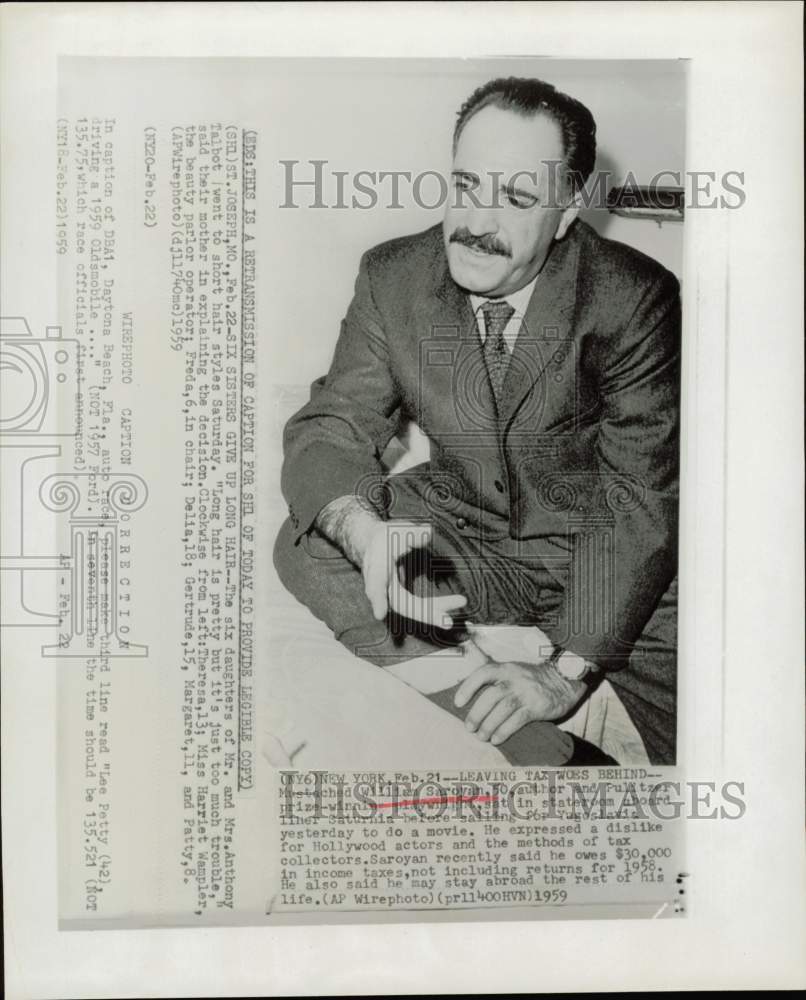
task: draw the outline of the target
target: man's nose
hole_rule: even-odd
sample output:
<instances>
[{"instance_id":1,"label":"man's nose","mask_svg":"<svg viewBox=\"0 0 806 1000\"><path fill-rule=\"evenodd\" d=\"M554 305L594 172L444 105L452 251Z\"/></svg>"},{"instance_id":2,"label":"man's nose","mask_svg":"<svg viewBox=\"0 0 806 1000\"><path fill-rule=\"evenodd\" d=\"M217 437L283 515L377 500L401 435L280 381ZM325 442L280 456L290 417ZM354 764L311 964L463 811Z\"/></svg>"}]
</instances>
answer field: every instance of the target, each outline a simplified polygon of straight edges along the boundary
<instances>
[{"instance_id":1,"label":"man's nose","mask_svg":"<svg viewBox=\"0 0 806 1000\"><path fill-rule=\"evenodd\" d=\"M481 236L493 234L498 231L498 222L494 208L488 205L483 204L470 206L467 211L464 221L468 229L473 236Z\"/></svg>"}]
</instances>

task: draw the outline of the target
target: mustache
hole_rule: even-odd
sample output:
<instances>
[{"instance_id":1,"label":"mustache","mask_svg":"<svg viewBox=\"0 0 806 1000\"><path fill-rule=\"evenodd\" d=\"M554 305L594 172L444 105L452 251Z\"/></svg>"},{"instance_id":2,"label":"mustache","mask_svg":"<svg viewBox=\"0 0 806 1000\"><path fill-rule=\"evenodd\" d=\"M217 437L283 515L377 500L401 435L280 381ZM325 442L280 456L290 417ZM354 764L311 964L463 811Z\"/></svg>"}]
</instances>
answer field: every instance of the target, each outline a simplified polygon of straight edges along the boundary
<instances>
[{"instance_id":1,"label":"mustache","mask_svg":"<svg viewBox=\"0 0 806 1000\"><path fill-rule=\"evenodd\" d=\"M490 234L475 237L466 227L459 227L451 234L449 241L469 248L490 254L500 255L506 257L511 257L510 252L507 247Z\"/></svg>"}]
</instances>

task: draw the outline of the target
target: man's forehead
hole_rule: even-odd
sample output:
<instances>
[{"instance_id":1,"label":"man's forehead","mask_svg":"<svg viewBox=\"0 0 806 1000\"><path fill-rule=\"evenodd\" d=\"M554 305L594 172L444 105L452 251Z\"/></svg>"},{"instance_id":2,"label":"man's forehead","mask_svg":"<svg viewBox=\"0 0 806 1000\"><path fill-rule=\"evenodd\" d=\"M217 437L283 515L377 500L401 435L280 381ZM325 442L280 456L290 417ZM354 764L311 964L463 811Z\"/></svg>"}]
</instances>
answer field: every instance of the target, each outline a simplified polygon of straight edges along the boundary
<instances>
[{"instance_id":1,"label":"man's forehead","mask_svg":"<svg viewBox=\"0 0 806 1000\"><path fill-rule=\"evenodd\" d=\"M478 174L497 172L504 172L504 181L518 171L545 173L544 163L563 160L562 134L556 122L546 114L527 116L511 111L491 106L481 110L468 121L460 135L454 159L454 168Z\"/></svg>"}]
</instances>

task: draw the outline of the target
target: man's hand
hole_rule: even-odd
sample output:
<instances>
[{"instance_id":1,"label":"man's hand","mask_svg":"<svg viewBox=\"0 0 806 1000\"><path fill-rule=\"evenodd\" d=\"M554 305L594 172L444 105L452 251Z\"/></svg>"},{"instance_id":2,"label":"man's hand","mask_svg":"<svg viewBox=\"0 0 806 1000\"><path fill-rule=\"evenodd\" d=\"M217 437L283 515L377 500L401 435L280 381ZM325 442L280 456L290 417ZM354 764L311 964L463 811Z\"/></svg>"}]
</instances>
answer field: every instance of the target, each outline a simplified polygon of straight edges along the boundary
<instances>
[{"instance_id":1,"label":"man's hand","mask_svg":"<svg viewBox=\"0 0 806 1000\"><path fill-rule=\"evenodd\" d=\"M430 546L432 525L402 521L385 521L376 526L371 535L362 556L361 565L365 589L376 619L383 619L390 608L400 616L436 627L449 628L453 625L452 612L466 606L466 597L458 594L439 596L417 597L403 586L398 569L401 559L415 550Z\"/></svg>"},{"instance_id":2,"label":"man's hand","mask_svg":"<svg viewBox=\"0 0 806 1000\"><path fill-rule=\"evenodd\" d=\"M454 624L450 613L466 605L466 598L458 594L436 597L418 598L403 586L398 573L400 560L414 550L425 548L430 544L432 529L430 524L397 520L383 521L375 509L360 497L346 496L334 500L321 511L316 520L316 527L341 548L347 557L362 570L365 591L375 618L381 621L391 609L403 617L441 628L450 628Z\"/></svg>"},{"instance_id":3,"label":"man's hand","mask_svg":"<svg viewBox=\"0 0 806 1000\"><path fill-rule=\"evenodd\" d=\"M567 680L549 664L534 665L522 662L491 663L477 669L465 679L455 694L454 703L460 708L466 705L474 696L478 695L466 718L466 728L477 735L479 739L498 744L502 743L530 721L553 720L565 716L578 704L587 692L585 682Z\"/></svg>"}]
</instances>

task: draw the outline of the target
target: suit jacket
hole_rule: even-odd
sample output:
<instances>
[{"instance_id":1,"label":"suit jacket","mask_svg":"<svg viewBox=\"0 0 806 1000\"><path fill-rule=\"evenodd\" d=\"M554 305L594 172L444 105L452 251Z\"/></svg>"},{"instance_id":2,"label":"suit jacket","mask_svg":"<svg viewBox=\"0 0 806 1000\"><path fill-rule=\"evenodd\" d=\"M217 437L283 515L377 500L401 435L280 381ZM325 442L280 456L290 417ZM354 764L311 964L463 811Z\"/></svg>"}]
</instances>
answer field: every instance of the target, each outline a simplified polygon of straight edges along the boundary
<instances>
[{"instance_id":1,"label":"suit jacket","mask_svg":"<svg viewBox=\"0 0 806 1000\"><path fill-rule=\"evenodd\" d=\"M680 315L678 280L657 262L627 246L602 238L579 220L553 247L539 276L507 372L500 406L496 408L469 299L450 277L440 227L379 245L362 256L354 297L342 325L329 374L313 383L310 401L287 423L282 487L298 537L309 529L323 506L340 495L370 491L383 471L379 459L403 417L415 420L431 441L431 473L448 491L450 516L493 537L502 530L540 554L564 581L564 601L555 626L546 630L554 641L606 667L620 667L676 572Z\"/></svg>"}]
</instances>

